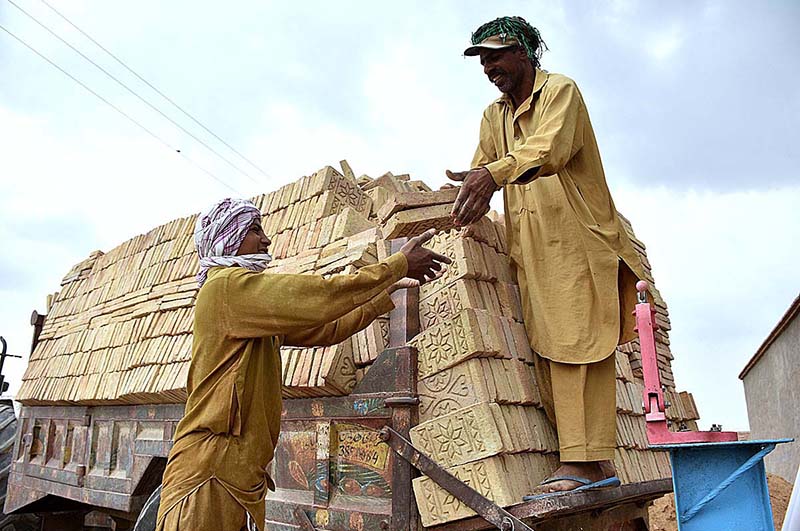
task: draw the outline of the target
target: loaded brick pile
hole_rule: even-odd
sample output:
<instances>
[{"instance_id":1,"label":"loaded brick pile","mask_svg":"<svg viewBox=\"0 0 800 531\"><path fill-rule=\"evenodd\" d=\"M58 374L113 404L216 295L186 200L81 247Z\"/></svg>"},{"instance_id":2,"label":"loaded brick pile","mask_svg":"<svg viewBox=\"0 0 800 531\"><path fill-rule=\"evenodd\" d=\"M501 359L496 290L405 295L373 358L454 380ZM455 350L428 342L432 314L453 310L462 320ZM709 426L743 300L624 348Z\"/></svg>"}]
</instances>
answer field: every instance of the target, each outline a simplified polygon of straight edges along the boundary
<instances>
[{"instance_id":1,"label":"loaded brick pile","mask_svg":"<svg viewBox=\"0 0 800 531\"><path fill-rule=\"evenodd\" d=\"M502 218L493 213L467 229L454 229L448 213L458 189L432 190L422 182L389 173L377 178L357 177L343 160L341 172L329 167L252 200L263 212L263 227L272 240L270 272L333 274L351 272L388 256L391 239L414 236L431 227L441 230L429 245L454 260L444 276L420 288L420 333L408 343L418 349L419 424L411 430L411 440L443 466L500 505L514 505L557 466L557 438L543 411L532 364L533 358L522 321L519 290L510 267ZM18 400L26 405L93 405L178 403L186 400L185 384L190 358L197 264L192 235L196 215L175 220L121 244L107 253L96 252L72 268L49 303L47 319L24 376ZM354 337L332 347L282 349L283 396L289 398L347 395L388 345L389 318L385 315ZM647 450L642 405L641 358L636 340L617 350L617 465L622 481L633 482L670 476L666 455ZM695 429L698 415L690 393L677 393L672 373L667 306L653 287L660 329L657 333L658 364L670 406L666 411L674 426ZM423 524L427 526L475 514L424 476L413 481ZM644 245L635 238L628 222L622 218L650 276Z\"/></svg>"}]
</instances>

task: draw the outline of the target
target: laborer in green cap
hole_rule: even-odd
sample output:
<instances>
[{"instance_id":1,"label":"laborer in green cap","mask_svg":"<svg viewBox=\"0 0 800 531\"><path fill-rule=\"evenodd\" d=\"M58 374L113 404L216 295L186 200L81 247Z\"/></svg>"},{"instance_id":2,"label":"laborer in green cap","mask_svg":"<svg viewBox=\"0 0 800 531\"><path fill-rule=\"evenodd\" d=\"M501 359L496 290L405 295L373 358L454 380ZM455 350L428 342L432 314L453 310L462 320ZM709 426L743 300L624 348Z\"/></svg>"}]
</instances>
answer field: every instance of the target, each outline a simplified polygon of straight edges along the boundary
<instances>
[{"instance_id":1,"label":"laborer in green cap","mask_svg":"<svg viewBox=\"0 0 800 531\"><path fill-rule=\"evenodd\" d=\"M457 224L465 226L478 220L489 210L489 202L495 191L503 189L509 252L520 286L525 323L532 349L537 353L536 370L547 414L556 426L559 439L561 465L535 494L618 486L613 463L615 445L615 352L617 345L634 339L635 282L643 276L641 263L619 219L607 185L596 141L584 100L573 79L541 70L539 61L545 46L537 29L520 17L502 17L480 26L472 36L472 44L463 54L480 57L485 75L503 94L483 112L478 146L469 171L447 173L449 178L464 183L451 212Z\"/></svg>"}]
</instances>

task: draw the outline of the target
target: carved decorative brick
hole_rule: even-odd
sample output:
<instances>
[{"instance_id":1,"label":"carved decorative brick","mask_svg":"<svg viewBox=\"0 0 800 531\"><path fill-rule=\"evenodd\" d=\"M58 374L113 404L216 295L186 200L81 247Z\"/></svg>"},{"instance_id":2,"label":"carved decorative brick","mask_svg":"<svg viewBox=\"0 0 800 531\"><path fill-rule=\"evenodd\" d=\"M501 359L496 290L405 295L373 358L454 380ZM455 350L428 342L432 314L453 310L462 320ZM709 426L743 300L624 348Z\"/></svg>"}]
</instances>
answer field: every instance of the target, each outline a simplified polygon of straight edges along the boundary
<instances>
[{"instance_id":1,"label":"carved decorative brick","mask_svg":"<svg viewBox=\"0 0 800 531\"><path fill-rule=\"evenodd\" d=\"M496 397L494 392L490 392L486 377L492 376L485 373L480 359L471 359L418 381L418 391L420 399L419 413L421 422L427 421L483 401L495 401ZM496 360L485 360L490 362Z\"/></svg>"},{"instance_id":2,"label":"carved decorative brick","mask_svg":"<svg viewBox=\"0 0 800 531\"><path fill-rule=\"evenodd\" d=\"M465 309L449 321L430 327L411 340L409 344L417 348L418 352L418 372L420 378L424 378L444 369L451 367L462 361L479 356L496 356L499 350L495 345L486 345L476 314L476 310L470 309Z\"/></svg>"},{"instance_id":3,"label":"carved decorative brick","mask_svg":"<svg viewBox=\"0 0 800 531\"><path fill-rule=\"evenodd\" d=\"M391 239L405 237L412 237L420 234L429 229L434 228L438 230L448 230L454 227L450 213L451 205L434 205L436 206L425 207L398 212L387 221L384 227L384 239Z\"/></svg>"},{"instance_id":4,"label":"carved decorative brick","mask_svg":"<svg viewBox=\"0 0 800 531\"><path fill-rule=\"evenodd\" d=\"M513 453L526 451L553 452L558 450L556 435L543 411L532 406L508 405L500 405L490 402L481 402L470 406L433 417L419 424L410 431L411 441L419 448L442 466L453 466L503 453Z\"/></svg>"},{"instance_id":5,"label":"carved decorative brick","mask_svg":"<svg viewBox=\"0 0 800 531\"><path fill-rule=\"evenodd\" d=\"M522 497L528 494L558 466L556 456L534 453L497 456L449 468L447 471L502 507L519 503ZM426 527L474 516L473 511L426 476L413 480L413 487L422 522Z\"/></svg>"},{"instance_id":6,"label":"carved decorative brick","mask_svg":"<svg viewBox=\"0 0 800 531\"><path fill-rule=\"evenodd\" d=\"M504 443L499 425L502 421L496 419L494 409L499 411L500 405L483 402L422 423L411 429L410 434L413 444L443 466L454 466L512 450L513 448Z\"/></svg>"},{"instance_id":7,"label":"carved decorative brick","mask_svg":"<svg viewBox=\"0 0 800 531\"><path fill-rule=\"evenodd\" d=\"M423 330L450 320L466 308L483 308L479 290L476 282L471 280L459 280L426 296L420 300L419 308L421 329Z\"/></svg>"},{"instance_id":8,"label":"carved decorative brick","mask_svg":"<svg viewBox=\"0 0 800 531\"><path fill-rule=\"evenodd\" d=\"M456 188L425 192L400 192L393 195L377 210L377 217L382 221L386 221L394 214L400 211L428 206L445 204L452 205L458 195L459 189Z\"/></svg>"}]
</instances>

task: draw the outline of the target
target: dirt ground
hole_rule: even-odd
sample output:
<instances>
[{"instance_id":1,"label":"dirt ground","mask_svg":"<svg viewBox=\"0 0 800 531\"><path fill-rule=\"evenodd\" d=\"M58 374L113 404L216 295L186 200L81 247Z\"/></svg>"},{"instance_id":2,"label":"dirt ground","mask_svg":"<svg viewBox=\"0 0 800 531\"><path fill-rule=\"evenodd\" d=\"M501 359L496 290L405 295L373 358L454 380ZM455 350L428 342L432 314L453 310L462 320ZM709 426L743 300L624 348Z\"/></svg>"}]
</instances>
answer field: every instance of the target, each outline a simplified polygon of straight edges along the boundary
<instances>
[{"instance_id":1,"label":"dirt ground","mask_svg":"<svg viewBox=\"0 0 800 531\"><path fill-rule=\"evenodd\" d=\"M778 476L768 475L768 482L775 529L780 531L790 498L792 487L790 483ZM675 511L674 496L671 494L660 499L656 500L649 510L651 531L678 531Z\"/></svg>"}]
</instances>

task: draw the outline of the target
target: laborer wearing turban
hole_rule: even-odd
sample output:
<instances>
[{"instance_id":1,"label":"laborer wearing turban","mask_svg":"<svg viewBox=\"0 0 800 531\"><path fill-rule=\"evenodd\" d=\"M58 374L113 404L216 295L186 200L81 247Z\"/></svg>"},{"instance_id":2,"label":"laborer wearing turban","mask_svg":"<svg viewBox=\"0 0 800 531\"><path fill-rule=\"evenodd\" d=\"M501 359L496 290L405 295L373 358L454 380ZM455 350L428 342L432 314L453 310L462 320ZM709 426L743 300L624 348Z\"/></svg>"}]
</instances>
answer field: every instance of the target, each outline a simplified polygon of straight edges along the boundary
<instances>
[{"instance_id":1,"label":"laborer wearing turban","mask_svg":"<svg viewBox=\"0 0 800 531\"><path fill-rule=\"evenodd\" d=\"M178 425L164 475L156 529L166 531L239 531L243 529L262 529L265 521L265 495L274 485L267 472L279 435L281 406L281 363L279 350L282 345L305 347L338 344L393 308L389 294L397 289L415 286L440 275L449 259L421 246L435 234L432 230L410 240L400 251L381 262L361 268L356 274L326 278L316 275L273 274L264 271L270 260L268 248L271 243L262 230L260 211L250 201L225 199L197 219L195 241L200 258L199 289L196 302L191 365L188 376L185 415Z\"/></svg>"},{"instance_id":2,"label":"laborer wearing turban","mask_svg":"<svg viewBox=\"0 0 800 531\"><path fill-rule=\"evenodd\" d=\"M642 265L619 219L607 185L595 137L584 100L573 79L539 69L539 60L545 46L538 31L520 17L502 17L480 26L472 36L472 44L463 54L479 57L484 73L503 95L487 107L482 116L478 146L469 171L447 173L450 178L464 183L451 212L457 224L467 225L476 221L489 210L489 200L496 191L503 190L509 252L519 283L526 329L532 349L537 353L536 369L546 411L558 432L561 467L536 490L536 494L619 485L613 465L615 445L615 352L617 345L634 339L635 282L643 276Z\"/></svg>"}]
</instances>

